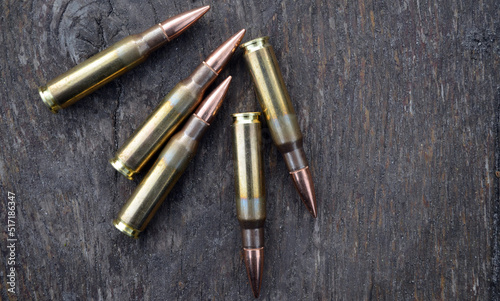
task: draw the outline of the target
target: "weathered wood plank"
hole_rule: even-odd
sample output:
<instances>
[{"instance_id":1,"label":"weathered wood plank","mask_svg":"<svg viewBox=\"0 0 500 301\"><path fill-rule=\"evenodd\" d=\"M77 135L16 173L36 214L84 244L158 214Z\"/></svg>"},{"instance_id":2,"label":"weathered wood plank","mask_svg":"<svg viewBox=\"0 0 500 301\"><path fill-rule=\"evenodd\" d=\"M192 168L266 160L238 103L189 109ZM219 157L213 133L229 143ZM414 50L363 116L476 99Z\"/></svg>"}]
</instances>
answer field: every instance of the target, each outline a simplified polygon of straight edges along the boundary
<instances>
[{"instance_id":1,"label":"weathered wood plank","mask_svg":"<svg viewBox=\"0 0 500 301\"><path fill-rule=\"evenodd\" d=\"M304 133L319 202L319 219L311 219L293 188L282 159L264 129L265 158L268 207L265 272L261 300L462 299L484 300L498 297L498 217L499 179L494 176L499 167L500 53L500 6L496 1L434 0L404 1L227 1L213 3L211 11L176 41L151 56L149 61L73 106L53 116L38 97L37 86L124 37L182 11L211 3L176 1L161 2L54 0L46 1L3 1L0 22L0 114L0 214L5 222L8 190L17 196L17 295L7 294L7 233L3 225L1 235L1 299L36 300L199 300L252 300L240 252L240 235L234 209L230 133L231 112L259 110L245 66L237 55L220 78L232 74L234 79L224 106L201 144L198 154L140 240L133 241L116 231L110 222L139 182L131 182L115 172L107 161L167 92L221 42L240 28L248 28L246 40L263 35L270 35Z\"/></svg>"}]
</instances>

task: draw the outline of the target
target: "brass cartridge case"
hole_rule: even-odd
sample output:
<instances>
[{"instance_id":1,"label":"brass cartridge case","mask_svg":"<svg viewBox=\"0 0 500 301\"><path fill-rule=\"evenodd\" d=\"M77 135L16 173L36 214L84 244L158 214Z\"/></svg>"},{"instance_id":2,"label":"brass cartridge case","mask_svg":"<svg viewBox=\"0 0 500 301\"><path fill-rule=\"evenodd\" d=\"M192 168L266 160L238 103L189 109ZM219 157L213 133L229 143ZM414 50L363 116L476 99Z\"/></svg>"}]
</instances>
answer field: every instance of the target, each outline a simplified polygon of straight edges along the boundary
<instances>
[{"instance_id":1,"label":"brass cartridge case","mask_svg":"<svg viewBox=\"0 0 500 301\"><path fill-rule=\"evenodd\" d=\"M182 13L152 27L141 33L129 36L125 38L74 67L66 72L50 81L46 85L39 87L39 93L43 101L49 108L54 113L73 104L85 96L93 92L107 83L125 73L144 61L152 52L178 36L188 27L199 19L210 7L206 6Z\"/></svg>"},{"instance_id":2,"label":"brass cartridge case","mask_svg":"<svg viewBox=\"0 0 500 301\"><path fill-rule=\"evenodd\" d=\"M137 238L140 232L144 230L177 181L184 172L188 164L195 155L200 140L212 121L224 98L230 83L232 77L228 77L207 97L197 110L188 120L180 131L171 138L160 154L156 162L120 211L117 218L113 222L116 228L131 237Z\"/></svg>"},{"instance_id":3,"label":"brass cartridge case","mask_svg":"<svg viewBox=\"0 0 500 301\"><path fill-rule=\"evenodd\" d=\"M196 69L190 76L180 82L169 92L155 109L124 144L120 148L110 162L112 166L129 179L133 179L134 175L139 172L151 157L160 150L160 149L180 124L184 121L200 102L205 91L216 78L218 74L227 63L236 48L239 44L245 32L244 28L229 39L220 46L201 64Z\"/></svg>"},{"instance_id":4,"label":"brass cartridge case","mask_svg":"<svg viewBox=\"0 0 500 301\"><path fill-rule=\"evenodd\" d=\"M266 203L262 157L261 124L259 120L260 113L256 112L233 114L232 134L233 148L233 160L235 179L235 195L237 215L242 230L243 248L258 248L263 247L263 242L264 224L266 216Z\"/></svg>"},{"instance_id":5,"label":"brass cartridge case","mask_svg":"<svg viewBox=\"0 0 500 301\"><path fill-rule=\"evenodd\" d=\"M259 120L260 113L256 112L233 114L232 134L233 148L233 160L235 179L235 197L237 214L242 234L242 241L247 272L255 298L259 295L262 276L264 255L264 227L266 216L266 203L263 168L262 155L261 124Z\"/></svg>"},{"instance_id":6,"label":"brass cartridge case","mask_svg":"<svg viewBox=\"0 0 500 301\"><path fill-rule=\"evenodd\" d=\"M305 205L312 215L316 218L316 203L313 184L308 162L303 147L303 137L298 123L297 118L288 93L273 49L268 41L269 37L262 37L248 42L240 46L244 51L244 58L252 78L256 94L266 119L272 138L278 149L282 154L284 158L288 169L296 187Z\"/></svg>"},{"instance_id":7,"label":"brass cartridge case","mask_svg":"<svg viewBox=\"0 0 500 301\"><path fill-rule=\"evenodd\" d=\"M201 101L204 92L212 82L216 79L217 75L213 70L204 64L200 64L198 67L190 76L179 83L166 95L162 101L126 142L121 147L110 161L113 167L129 179L133 179L133 177L163 145L176 129L189 115Z\"/></svg>"}]
</instances>

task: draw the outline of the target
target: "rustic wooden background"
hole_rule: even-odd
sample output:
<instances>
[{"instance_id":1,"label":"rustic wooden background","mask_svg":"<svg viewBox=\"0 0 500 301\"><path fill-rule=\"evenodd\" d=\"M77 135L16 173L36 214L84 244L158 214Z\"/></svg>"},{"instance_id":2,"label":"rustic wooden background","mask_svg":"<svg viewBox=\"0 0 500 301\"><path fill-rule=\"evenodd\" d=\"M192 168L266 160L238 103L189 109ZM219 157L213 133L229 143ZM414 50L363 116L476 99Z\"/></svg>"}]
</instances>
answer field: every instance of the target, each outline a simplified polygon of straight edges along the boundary
<instances>
[{"instance_id":1,"label":"rustic wooden background","mask_svg":"<svg viewBox=\"0 0 500 301\"><path fill-rule=\"evenodd\" d=\"M111 221L139 182L128 181L108 164L108 159L171 88L194 69L215 47L240 28L247 28L246 40L269 34L299 118L317 190L319 217L314 221L299 200L282 159L264 129L264 151L267 191L266 258L261 300L365 300L494 299L499 297L499 251L498 246L499 180L494 171L500 170L499 147L500 83L500 3L495 0L435 0L245 1L95 1L73 0L25 1L5 0L0 5L0 184L1 241L0 300L21 300L253 300L240 252L240 234L235 214L230 135L230 113L260 109L252 91L252 85L239 52L216 82L231 74L234 78L226 102L202 143L197 156L139 240L132 240L115 230ZM174 14L209 3L213 8L189 31L150 57L146 63L56 116L50 113L38 96L36 87L129 34L140 32ZM8 190L16 194L18 220L18 289L16 295L6 294L6 210Z\"/></svg>"}]
</instances>

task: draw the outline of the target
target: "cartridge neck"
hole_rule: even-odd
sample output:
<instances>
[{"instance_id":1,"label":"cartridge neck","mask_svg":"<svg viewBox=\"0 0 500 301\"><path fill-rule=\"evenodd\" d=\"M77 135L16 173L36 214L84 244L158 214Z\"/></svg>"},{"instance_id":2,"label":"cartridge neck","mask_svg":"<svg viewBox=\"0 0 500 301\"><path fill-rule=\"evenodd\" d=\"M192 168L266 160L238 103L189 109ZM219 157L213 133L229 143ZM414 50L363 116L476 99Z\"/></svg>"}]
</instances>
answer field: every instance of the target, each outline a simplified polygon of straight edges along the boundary
<instances>
[{"instance_id":1,"label":"cartridge neck","mask_svg":"<svg viewBox=\"0 0 500 301\"><path fill-rule=\"evenodd\" d=\"M193 94L199 92L203 93L213 82L217 78L218 74L214 72L211 68L202 63L184 80L184 84L188 86L192 91Z\"/></svg>"},{"instance_id":2,"label":"cartridge neck","mask_svg":"<svg viewBox=\"0 0 500 301\"><path fill-rule=\"evenodd\" d=\"M183 134L193 139L194 140L200 140L210 125L204 121L197 116L198 115L193 114L189 119L184 126L182 130Z\"/></svg>"},{"instance_id":3,"label":"cartridge neck","mask_svg":"<svg viewBox=\"0 0 500 301\"><path fill-rule=\"evenodd\" d=\"M148 54L152 52L165 44L169 41L161 26L157 24L138 35L140 35L144 44L143 54Z\"/></svg>"},{"instance_id":4,"label":"cartridge neck","mask_svg":"<svg viewBox=\"0 0 500 301\"><path fill-rule=\"evenodd\" d=\"M308 166L308 161L305 154L302 144L302 140L298 140L299 143L291 143L291 144L296 147L292 150L283 151L283 149L287 146L283 147L283 144L280 150L281 151L286 163L287 167L290 172L298 170Z\"/></svg>"},{"instance_id":5,"label":"cartridge neck","mask_svg":"<svg viewBox=\"0 0 500 301\"><path fill-rule=\"evenodd\" d=\"M242 238L243 248L259 248L264 247L264 228L256 228L254 229L243 229L241 230L242 234Z\"/></svg>"}]
</instances>

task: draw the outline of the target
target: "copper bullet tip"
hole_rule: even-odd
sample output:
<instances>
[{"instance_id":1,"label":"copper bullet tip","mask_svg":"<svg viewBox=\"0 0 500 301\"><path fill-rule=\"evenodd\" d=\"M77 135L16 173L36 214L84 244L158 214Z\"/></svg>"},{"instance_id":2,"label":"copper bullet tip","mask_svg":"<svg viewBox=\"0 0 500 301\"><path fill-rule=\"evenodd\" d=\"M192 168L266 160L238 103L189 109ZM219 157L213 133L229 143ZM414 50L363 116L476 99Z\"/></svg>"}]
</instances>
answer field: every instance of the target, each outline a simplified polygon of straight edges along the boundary
<instances>
[{"instance_id":1,"label":"copper bullet tip","mask_svg":"<svg viewBox=\"0 0 500 301\"><path fill-rule=\"evenodd\" d=\"M204 15L210 8L210 6L205 6L187 11L175 16L168 19L159 24L162 28L169 41L170 41L177 37L182 33L189 27Z\"/></svg>"},{"instance_id":2,"label":"copper bullet tip","mask_svg":"<svg viewBox=\"0 0 500 301\"><path fill-rule=\"evenodd\" d=\"M317 208L315 195L313 182L311 174L308 165L306 167L296 171L290 172L290 174L294 182L294 184L304 204L313 217L316 218L317 216Z\"/></svg>"},{"instance_id":3,"label":"copper bullet tip","mask_svg":"<svg viewBox=\"0 0 500 301\"><path fill-rule=\"evenodd\" d=\"M245 34L246 30L242 29L231 37L217 48L216 50L209 55L205 61L206 64L210 67L218 74L227 63L234 52L240 43Z\"/></svg>"},{"instance_id":4,"label":"copper bullet tip","mask_svg":"<svg viewBox=\"0 0 500 301\"><path fill-rule=\"evenodd\" d=\"M194 114L199 118L204 121L208 124L210 124L215 116L221 105L227 93L232 78L233 77L229 76L207 96L199 106Z\"/></svg>"},{"instance_id":5,"label":"copper bullet tip","mask_svg":"<svg viewBox=\"0 0 500 301\"><path fill-rule=\"evenodd\" d=\"M260 248L256 248L250 249L244 248L244 258L248 276L252 289L255 298L258 298L260 291L262 278L264 259L264 247Z\"/></svg>"}]
</instances>

